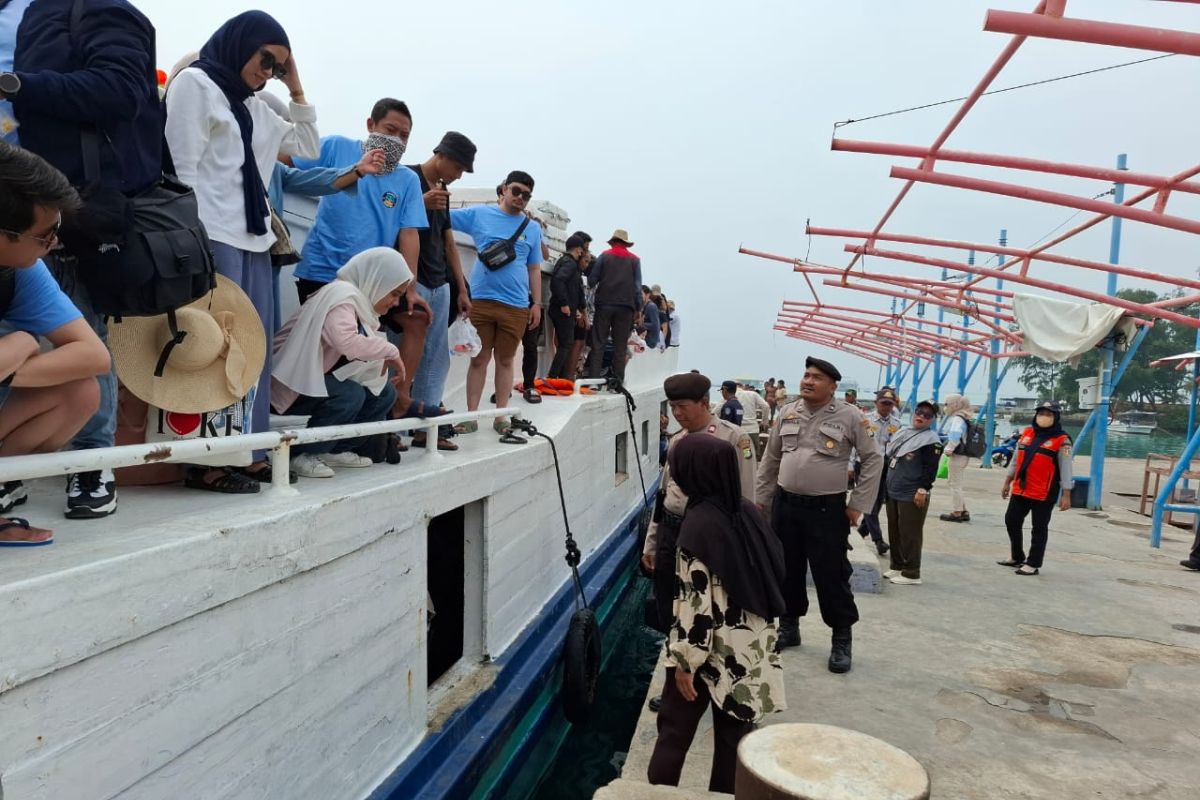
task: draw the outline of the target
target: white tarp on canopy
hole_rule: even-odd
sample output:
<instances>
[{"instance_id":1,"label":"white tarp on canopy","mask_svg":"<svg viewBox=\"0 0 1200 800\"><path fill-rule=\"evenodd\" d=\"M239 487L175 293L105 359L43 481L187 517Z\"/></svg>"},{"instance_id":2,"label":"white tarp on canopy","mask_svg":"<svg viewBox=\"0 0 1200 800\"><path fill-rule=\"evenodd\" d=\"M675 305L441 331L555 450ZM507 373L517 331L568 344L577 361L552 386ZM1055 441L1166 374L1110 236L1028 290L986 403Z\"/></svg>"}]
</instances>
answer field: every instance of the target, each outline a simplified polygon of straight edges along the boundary
<instances>
[{"instance_id":1,"label":"white tarp on canopy","mask_svg":"<svg viewBox=\"0 0 1200 800\"><path fill-rule=\"evenodd\" d=\"M1111 305L1095 303L1082 304L1042 296L1015 294L1013 300L1014 315L1023 334L1022 349L1032 354L1053 362L1066 362L1087 352L1108 336L1120 324L1127 339L1132 338L1134 325L1130 319L1122 320L1125 310Z\"/></svg>"}]
</instances>

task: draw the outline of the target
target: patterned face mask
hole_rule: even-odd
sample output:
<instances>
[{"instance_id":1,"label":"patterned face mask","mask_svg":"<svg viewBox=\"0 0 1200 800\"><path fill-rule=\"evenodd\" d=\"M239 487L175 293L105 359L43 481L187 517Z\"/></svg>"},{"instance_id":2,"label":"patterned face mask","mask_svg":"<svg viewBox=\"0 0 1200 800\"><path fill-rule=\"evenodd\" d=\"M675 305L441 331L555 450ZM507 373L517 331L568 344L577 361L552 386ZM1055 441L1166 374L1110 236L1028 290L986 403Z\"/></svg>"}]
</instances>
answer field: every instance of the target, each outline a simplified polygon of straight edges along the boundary
<instances>
[{"instance_id":1,"label":"patterned face mask","mask_svg":"<svg viewBox=\"0 0 1200 800\"><path fill-rule=\"evenodd\" d=\"M370 134L362 146L364 153L373 149L382 149L385 157L385 165L381 174L388 174L395 170L406 149L406 143L400 138L381 133L375 132Z\"/></svg>"}]
</instances>

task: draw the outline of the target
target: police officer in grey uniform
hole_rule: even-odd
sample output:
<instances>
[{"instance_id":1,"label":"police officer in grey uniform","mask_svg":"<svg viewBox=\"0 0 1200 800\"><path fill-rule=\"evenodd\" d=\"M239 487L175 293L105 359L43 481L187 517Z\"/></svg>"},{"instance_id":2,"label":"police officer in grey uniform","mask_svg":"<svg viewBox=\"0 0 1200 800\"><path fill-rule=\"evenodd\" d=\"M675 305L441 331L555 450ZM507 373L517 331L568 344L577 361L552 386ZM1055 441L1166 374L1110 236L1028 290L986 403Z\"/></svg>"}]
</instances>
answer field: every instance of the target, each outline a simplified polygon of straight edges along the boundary
<instances>
[{"instance_id":1,"label":"police officer in grey uniform","mask_svg":"<svg viewBox=\"0 0 1200 800\"><path fill-rule=\"evenodd\" d=\"M871 509L876 499L883 463L861 411L836 399L835 392L841 373L829 362L809 357L800 387L799 399L779 409L757 476L756 503L771 514L772 526L784 545L787 574L785 593L788 615L780 619L779 648L800 645L798 618L807 613L806 571L811 567L822 618L833 631L829 670L841 674L851 669L851 627L859 618L849 582L852 569L847 556L849 528ZM855 448L863 461L859 481L847 503L846 488L851 453Z\"/></svg>"}]
</instances>

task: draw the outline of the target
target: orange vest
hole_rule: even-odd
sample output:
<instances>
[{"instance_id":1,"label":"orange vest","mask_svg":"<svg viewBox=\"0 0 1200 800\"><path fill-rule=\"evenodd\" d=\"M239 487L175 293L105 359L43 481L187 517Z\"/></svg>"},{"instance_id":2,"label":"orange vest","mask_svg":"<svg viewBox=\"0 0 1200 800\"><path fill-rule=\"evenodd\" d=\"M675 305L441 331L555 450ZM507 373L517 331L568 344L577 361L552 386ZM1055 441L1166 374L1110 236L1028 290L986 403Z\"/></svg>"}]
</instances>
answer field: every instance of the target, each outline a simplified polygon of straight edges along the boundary
<instances>
[{"instance_id":1,"label":"orange vest","mask_svg":"<svg viewBox=\"0 0 1200 800\"><path fill-rule=\"evenodd\" d=\"M1052 483L1057 473L1057 459L1059 450L1070 438L1065 434L1044 441L1036 452L1030 453L1028 449L1034 439L1034 427L1029 427L1023 433L1019 440L1015 457L1014 476L1019 475L1022 465L1027 457L1033 459L1025 476L1025 483L1023 487L1014 479L1011 490L1014 495L1019 495L1035 501L1045 501L1049 495Z\"/></svg>"}]
</instances>

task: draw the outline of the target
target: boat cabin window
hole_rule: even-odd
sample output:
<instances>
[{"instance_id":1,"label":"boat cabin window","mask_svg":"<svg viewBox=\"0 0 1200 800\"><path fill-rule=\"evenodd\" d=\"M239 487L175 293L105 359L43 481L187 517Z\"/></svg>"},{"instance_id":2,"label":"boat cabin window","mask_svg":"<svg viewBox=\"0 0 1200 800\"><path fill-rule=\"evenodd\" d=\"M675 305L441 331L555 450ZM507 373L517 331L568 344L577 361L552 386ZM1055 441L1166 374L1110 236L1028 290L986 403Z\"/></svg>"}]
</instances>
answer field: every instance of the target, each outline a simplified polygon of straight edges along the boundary
<instances>
[{"instance_id":1,"label":"boat cabin window","mask_svg":"<svg viewBox=\"0 0 1200 800\"><path fill-rule=\"evenodd\" d=\"M427 570L428 604L426 621L428 638L427 659L428 685L432 684L461 662L473 664L483 660L483 501L456 508L430 520L427 531Z\"/></svg>"},{"instance_id":2,"label":"boat cabin window","mask_svg":"<svg viewBox=\"0 0 1200 800\"><path fill-rule=\"evenodd\" d=\"M642 457L648 457L649 453L650 425L650 420L644 420L642 424L641 433L641 453Z\"/></svg>"},{"instance_id":3,"label":"boat cabin window","mask_svg":"<svg viewBox=\"0 0 1200 800\"><path fill-rule=\"evenodd\" d=\"M628 478L628 433L622 432L615 437L615 467L616 477L615 484L618 485Z\"/></svg>"}]
</instances>

